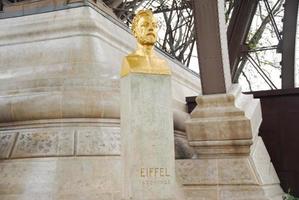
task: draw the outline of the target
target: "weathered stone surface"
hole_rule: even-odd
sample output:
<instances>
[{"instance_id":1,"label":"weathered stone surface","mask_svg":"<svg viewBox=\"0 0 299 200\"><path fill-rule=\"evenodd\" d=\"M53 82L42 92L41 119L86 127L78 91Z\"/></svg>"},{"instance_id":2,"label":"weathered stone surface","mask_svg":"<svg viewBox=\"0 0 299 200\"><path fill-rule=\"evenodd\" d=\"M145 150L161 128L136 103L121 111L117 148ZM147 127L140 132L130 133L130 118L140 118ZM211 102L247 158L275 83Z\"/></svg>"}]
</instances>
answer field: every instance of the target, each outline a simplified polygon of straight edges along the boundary
<instances>
[{"instance_id":1,"label":"weathered stone surface","mask_svg":"<svg viewBox=\"0 0 299 200\"><path fill-rule=\"evenodd\" d=\"M250 125L250 121L245 117L244 112L234 106L234 96L225 94L219 94L215 95L198 96L196 99L198 106L192 111L191 115L191 119L186 122L187 126L187 133L189 141L196 141L227 140L231 139L235 140L246 139L251 139L252 137L251 129Z\"/></svg>"},{"instance_id":2,"label":"weathered stone surface","mask_svg":"<svg viewBox=\"0 0 299 200\"><path fill-rule=\"evenodd\" d=\"M243 184L247 185L254 184L258 184L258 180L256 179L255 174L251 165L248 158L232 158L230 159L219 159L217 164L218 166L219 180L218 184L238 184L242 185Z\"/></svg>"},{"instance_id":3,"label":"weathered stone surface","mask_svg":"<svg viewBox=\"0 0 299 200\"><path fill-rule=\"evenodd\" d=\"M252 185L245 186L239 185L235 185L237 186L226 186L220 187L219 194L219 200L267 200L269 199L264 196L264 193L261 187L256 186Z\"/></svg>"},{"instance_id":4,"label":"weathered stone surface","mask_svg":"<svg viewBox=\"0 0 299 200\"><path fill-rule=\"evenodd\" d=\"M188 200L270 200L264 196L264 192L263 191L260 187L253 185L248 185L244 186L240 185L230 186L221 186L212 185L208 186L194 186L184 187L184 191L186 196Z\"/></svg>"},{"instance_id":5,"label":"weathered stone surface","mask_svg":"<svg viewBox=\"0 0 299 200\"><path fill-rule=\"evenodd\" d=\"M11 158L32 157L42 157L53 156L57 157L62 156L69 156L82 155L86 156L105 155L120 155L120 148L121 144L120 137L120 119L114 119L51 119L49 120L42 120L8 123L4 123L0 124L0 133L1 143L0 150L2 158L8 158L11 151Z\"/></svg>"},{"instance_id":6,"label":"weathered stone surface","mask_svg":"<svg viewBox=\"0 0 299 200\"><path fill-rule=\"evenodd\" d=\"M77 155L120 155L121 150L120 147L120 128L118 127L98 127L98 128L78 130L77 132L78 136L77 153Z\"/></svg>"},{"instance_id":7,"label":"weathered stone surface","mask_svg":"<svg viewBox=\"0 0 299 200\"><path fill-rule=\"evenodd\" d=\"M0 132L0 159L3 158L8 158L13 146L17 133L15 132Z\"/></svg>"},{"instance_id":8,"label":"weathered stone surface","mask_svg":"<svg viewBox=\"0 0 299 200\"><path fill-rule=\"evenodd\" d=\"M77 157L75 158L41 158L17 160L7 160L0 162L0 199L11 200L11 199L34 200L84 200L82 199L95 200L101 199L114 200L118 199L121 188L122 173L121 161L119 157L115 157L111 158L107 157Z\"/></svg>"},{"instance_id":9,"label":"weathered stone surface","mask_svg":"<svg viewBox=\"0 0 299 200\"><path fill-rule=\"evenodd\" d=\"M267 200L271 199L272 200L272 198L266 198L262 189L257 186L251 185L241 186L243 185L220 186L208 185L206 186L192 186L184 187L184 191L187 199L190 200ZM274 199L277 200L279 199Z\"/></svg>"},{"instance_id":10,"label":"weathered stone surface","mask_svg":"<svg viewBox=\"0 0 299 200\"><path fill-rule=\"evenodd\" d=\"M218 200L218 194L219 192L217 187L216 186L213 186L209 187L185 187L184 190L185 195L187 200Z\"/></svg>"},{"instance_id":11,"label":"weathered stone surface","mask_svg":"<svg viewBox=\"0 0 299 200\"><path fill-rule=\"evenodd\" d=\"M18 136L13 154L11 158L0 162L0 199L11 200L62 200L74 200L89 199L94 200L98 199L121 200L121 195L122 167L120 156L94 156L90 150L90 154L83 157L75 157L74 150L75 143L79 143L78 136L74 142L74 133L88 133L89 131L102 130L107 133L115 133L111 139L109 134L100 140L105 140L107 146L115 144L115 136L119 138L119 120L113 119L70 119L58 120L54 119L52 120L46 120L11 123L4 127L0 125L0 136L9 135L15 136L18 132ZM83 137L84 142L99 144L98 137ZM5 131L2 129L12 129L15 131ZM73 156L72 157L62 158L58 156ZM26 159L14 159L15 157L19 158L26 157ZM42 158L29 158L38 156ZM52 158L46 158L49 156L56 156ZM9 140L0 140L2 142ZM0 149L4 147L1 144Z\"/></svg>"},{"instance_id":12,"label":"weathered stone surface","mask_svg":"<svg viewBox=\"0 0 299 200\"><path fill-rule=\"evenodd\" d=\"M217 184L218 182L218 176L217 159L211 160L205 159L207 160L201 159L202 160L196 159L193 160L189 159L186 159L182 160L176 160L176 170L177 178L180 182L181 184L186 185L206 185Z\"/></svg>"},{"instance_id":13,"label":"weathered stone surface","mask_svg":"<svg viewBox=\"0 0 299 200\"><path fill-rule=\"evenodd\" d=\"M248 159L244 158L229 158L227 159L192 159L176 160L176 169L177 177L181 184L186 185L198 185L202 186L207 185L233 185L238 184L253 185L258 184L258 180L256 179L255 174Z\"/></svg>"},{"instance_id":14,"label":"weathered stone surface","mask_svg":"<svg viewBox=\"0 0 299 200\"><path fill-rule=\"evenodd\" d=\"M245 113L234 105L235 97L230 94L217 94L213 95L198 96L196 99L197 105L191 114L191 119L186 121L186 130L189 143L196 151L199 156L213 156L224 155L249 154L250 150L250 146L252 143L252 131L249 119L245 115Z\"/></svg>"},{"instance_id":15,"label":"weathered stone surface","mask_svg":"<svg viewBox=\"0 0 299 200\"><path fill-rule=\"evenodd\" d=\"M257 137L255 142L253 146L252 147L251 156L252 154L252 159L255 164L256 169L258 173L258 176L260 180L263 184L279 184L280 182L273 165L270 159L270 157L265 146L261 137Z\"/></svg>"},{"instance_id":16,"label":"weathered stone surface","mask_svg":"<svg viewBox=\"0 0 299 200\"><path fill-rule=\"evenodd\" d=\"M38 130L33 130L21 132L20 133L17 139L16 145L12 153L12 157L27 157L44 156L73 155L74 153L74 131L66 131L57 129L55 130L40 130L36 129Z\"/></svg>"},{"instance_id":17,"label":"weathered stone surface","mask_svg":"<svg viewBox=\"0 0 299 200\"><path fill-rule=\"evenodd\" d=\"M237 108L243 111L244 111L245 116L250 120L250 124L252 133L252 137L255 138L258 134L259 128L262 121L262 116L260 100L258 99L254 99L253 96L248 94L244 95L242 92L240 85L236 84L233 84L231 89L228 93L235 96L235 101L234 103Z\"/></svg>"},{"instance_id":18,"label":"weathered stone surface","mask_svg":"<svg viewBox=\"0 0 299 200\"><path fill-rule=\"evenodd\" d=\"M282 194L284 194L284 193L280 185L278 184L274 184L270 185L267 185L263 186L263 188L265 195L269 197L272 200L281 200L282 198Z\"/></svg>"}]
</instances>

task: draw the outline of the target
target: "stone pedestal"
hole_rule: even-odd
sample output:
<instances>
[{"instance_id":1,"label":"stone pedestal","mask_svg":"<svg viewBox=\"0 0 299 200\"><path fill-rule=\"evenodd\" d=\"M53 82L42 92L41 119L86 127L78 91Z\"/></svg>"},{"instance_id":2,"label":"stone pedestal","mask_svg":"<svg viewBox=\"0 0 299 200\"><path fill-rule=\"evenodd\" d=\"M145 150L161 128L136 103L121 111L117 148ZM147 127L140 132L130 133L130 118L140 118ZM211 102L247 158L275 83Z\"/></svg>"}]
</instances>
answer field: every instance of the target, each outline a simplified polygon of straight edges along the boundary
<instances>
[{"instance_id":1,"label":"stone pedestal","mask_svg":"<svg viewBox=\"0 0 299 200\"><path fill-rule=\"evenodd\" d=\"M187 135L189 143L196 150L197 159L189 160L176 160L176 167L178 178L184 186L184 190L188 199L198 199L199 195L202 199L217 200L247 200L251 199L268 200L274 200L282 199L283 192L280 187L278 178L267 151L261 137L258 136L258 129L262 120L261 113L260 103L258 99L253 99L252 95L243 95L240 88L236 85L234 85L228 94L206 95L197 97L197 106L191 114L191 119L186 122Z\"/></svg>"},{"instance_id":2,"label":"stone pedestal","mask_svg":"<svg viewBox=\"0 0 299 200\"><path fill-rule=\"evenodd\" d=\"M189 144L196 149L198 156L202 157L204 156L208 157L212 156L231 155L237 155L248 154L250 150L250 146L252 143L252 136L250 124L250 120L246 118L244 112L235 106L234 103L235 99L233 95L229 94L220 94L218 95L212 95L198 96L196 100L198 106L194 110L191 115L193 116L187 123L187 129Z\"/></svg>"},{"instance_id":3,"label":"stone pedestal","mask_svg":"<svg viewBox=\"0 0 299 200\"><path fill-rule=\"evenodd\" d=\"M174 199L175 194L174 149L173 120L171 105L171 79L169 75L135 74L131 74L121 78L121 126L122 148L124 164L124 181L123 194L124 199L137 200L145 200Z\"/></svg>"}]
</instances>

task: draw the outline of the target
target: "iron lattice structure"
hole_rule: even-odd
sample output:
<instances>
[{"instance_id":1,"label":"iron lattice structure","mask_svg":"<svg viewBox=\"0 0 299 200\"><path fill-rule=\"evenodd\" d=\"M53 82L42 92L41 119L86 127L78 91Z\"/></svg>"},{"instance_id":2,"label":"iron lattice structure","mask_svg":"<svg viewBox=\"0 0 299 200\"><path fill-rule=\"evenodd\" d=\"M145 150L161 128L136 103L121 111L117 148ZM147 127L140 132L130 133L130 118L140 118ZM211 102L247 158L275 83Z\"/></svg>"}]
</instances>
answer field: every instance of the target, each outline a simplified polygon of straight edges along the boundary
<instances>
[{"instance_id":1,"label":"iron lattice structure","mask_svg":"<svg viewBox=\"0 0 299 200\"><path fill-rule=\"evenodd\" d=\"M258 1L252 1L256 8L251 11L253 15L247 30L245 34L246 36L242 42L240 49L238 58L235 58L237 62L231 62L232 76L232 80L235 84L240 81L247 82L248 88L247 90L257 90L256 84L264 84L263 88L258 89L276 89L280 88L281 81L279 77L281 73L281 56L282 50L281 48L283 39L282 35L283 27L283 23L282 23L284 7L283 6L284 0L262 0ZM241 8L240 1L233 0L235 1L227 1L228 7L226 16L229 17L229 12L242 12L246 7ZM233 19L228 22L231 24Z\"/></svg>"}]
</instances>

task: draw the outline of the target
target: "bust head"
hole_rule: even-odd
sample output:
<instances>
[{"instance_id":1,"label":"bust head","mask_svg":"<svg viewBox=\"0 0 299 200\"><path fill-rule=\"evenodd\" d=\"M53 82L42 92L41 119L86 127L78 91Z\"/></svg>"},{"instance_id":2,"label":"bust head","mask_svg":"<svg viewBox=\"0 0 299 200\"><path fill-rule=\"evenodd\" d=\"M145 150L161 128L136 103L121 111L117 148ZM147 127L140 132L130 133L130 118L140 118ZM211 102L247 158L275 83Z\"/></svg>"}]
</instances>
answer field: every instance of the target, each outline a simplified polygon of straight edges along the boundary
<instances>
[{"instance_id":1,"label":"bust head","mask_svg":"<svg viewBox=\"0 0 299 200\"><path fill-rule=\"evenodd\" d=\"M153 46L157 40L157 22L153 15L152 11L150 10L140 10L134 18L132 24L132 29L133 33L139 44L143 45L142 46L146 45L149 46Z\"/></svg>"}]
</instances>

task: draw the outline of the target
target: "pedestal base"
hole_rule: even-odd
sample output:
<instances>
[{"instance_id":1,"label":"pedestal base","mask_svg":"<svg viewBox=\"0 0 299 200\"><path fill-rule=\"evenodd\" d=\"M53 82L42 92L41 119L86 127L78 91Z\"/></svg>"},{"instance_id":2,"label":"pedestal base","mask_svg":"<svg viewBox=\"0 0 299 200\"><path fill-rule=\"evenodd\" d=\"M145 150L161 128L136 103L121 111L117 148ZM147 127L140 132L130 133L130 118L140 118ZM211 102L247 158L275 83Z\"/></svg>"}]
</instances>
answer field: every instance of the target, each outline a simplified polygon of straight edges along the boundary
<instances>
[{"instance_id":1,"label":"pedestal base","mask_svg":"<svg viewBox=\"0 0 299 200\"><path fill-rule=\"evenodd\" d=\"M183 186L188 199L197 199L199 198L213 200L253 200L282 199L283 192L279 184L279 180L276 173L261 137L258 136L258 129L262 120L259 100L253 99L252 95L243 95L239 87L235 84L229 94L211 95L197 97L197 106L191 114L191 119L186 122L188 139L190 146L194 147L196 151L198 159L190 160L177 160L176 164L177 174Z\"/></svg>"}]
</instances>

